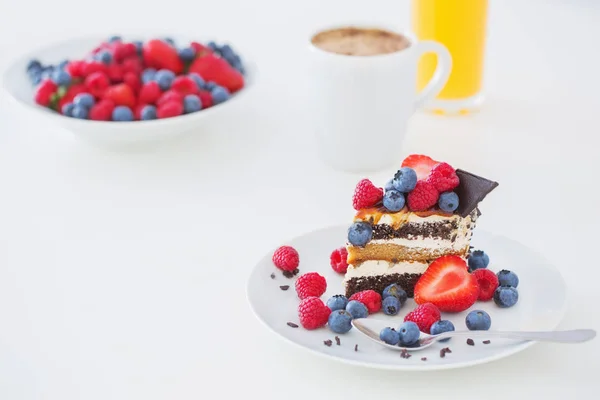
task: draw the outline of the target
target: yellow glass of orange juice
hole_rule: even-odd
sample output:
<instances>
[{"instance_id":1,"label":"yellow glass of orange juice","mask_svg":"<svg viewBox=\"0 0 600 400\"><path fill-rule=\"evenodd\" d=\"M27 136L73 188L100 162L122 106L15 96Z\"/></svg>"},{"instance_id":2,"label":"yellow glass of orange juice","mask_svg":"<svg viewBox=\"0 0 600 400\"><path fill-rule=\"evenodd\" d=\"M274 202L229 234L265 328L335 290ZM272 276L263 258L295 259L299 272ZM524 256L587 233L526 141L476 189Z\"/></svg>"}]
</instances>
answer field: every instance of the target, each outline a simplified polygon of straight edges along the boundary
<instances>
[{"instance_id":1,"label":"yellow glass of orange juice","mask_svg":"<svg viewBox=\"0 0 600 400\"><path fill-rule=\"evenodd\" d=\"M448 81L435 100L428 107L436 113L463 114L478 109L483 100L482 88L488 5L488 0L411 0L411 17L412 29L418 40L435 40L446 46L452 57L452 70ZM435 54L425 54L418 64L417 83L418 90L422 90L430 80L436 68L437 61Z\"/></svg>"}]
</instances>

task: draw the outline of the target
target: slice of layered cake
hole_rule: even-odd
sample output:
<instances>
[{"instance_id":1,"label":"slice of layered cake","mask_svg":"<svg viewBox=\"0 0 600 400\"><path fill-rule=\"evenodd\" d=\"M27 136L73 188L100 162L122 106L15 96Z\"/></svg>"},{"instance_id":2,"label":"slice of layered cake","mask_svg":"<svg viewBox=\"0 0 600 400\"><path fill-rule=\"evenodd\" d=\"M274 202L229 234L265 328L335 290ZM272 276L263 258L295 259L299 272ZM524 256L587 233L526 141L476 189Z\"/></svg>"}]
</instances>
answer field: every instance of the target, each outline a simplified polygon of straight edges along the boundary
<instances>
[{"instance_id":1,"label":"slice of layered cake","mask_svg":"<svg viewBox=\"0 0 600 400\"><path fill-rule=\"evenodd\" d=\"M356 188L353 199L353 205L356 211L353 223L348 231L347 252L348 267L344 281L346 295L350 296L356 292L371 289L381 293L385 287L393 283L399 284L411 298L414 292L414 286L433 260L444 255L455 255L465 258L469 255L471 235L480 214L478 203L499 184L462 170L456 170L446 163L436 161L425 155L411 155L404 160L401 168L383 188L378 188L367 179L360 181Z\"/></svg>"}]
</instances>

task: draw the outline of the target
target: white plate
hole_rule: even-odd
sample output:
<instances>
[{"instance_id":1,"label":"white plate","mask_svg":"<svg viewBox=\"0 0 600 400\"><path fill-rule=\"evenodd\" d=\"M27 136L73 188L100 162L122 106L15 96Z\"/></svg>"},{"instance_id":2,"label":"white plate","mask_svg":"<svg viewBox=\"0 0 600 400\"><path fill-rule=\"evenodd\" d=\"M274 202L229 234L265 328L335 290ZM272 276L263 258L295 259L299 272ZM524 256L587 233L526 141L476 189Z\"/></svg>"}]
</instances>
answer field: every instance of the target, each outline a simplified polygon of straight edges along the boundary
<instances>
[{"instance_id":1,"label":"white plate","mask_svg":"<svg viewBox=\"0 0 600 400\"><path fill-rule=\"evenodd\" d=\"M336 334L325 327L312 331L287 326L288 321L298 324L297 307L299 300L294 289L295 278L287 279L273 265L270 251L254 268L247 284L247 295L252 309L258 318L276 335L314 353L340 361L375 368L405 370L433 370L457 368L490 362L520 352L535 343L496 339L485 345L479 339L474 346L468 346L464 340L453 338L447 343L439 343L428 349L416 352L408 359L400 358L399 352L382 347L363 336L354 329L340 336L341 344L336 346L334 338ZM566 307L566 289L564 281L557 269L545 259L526 247L507 238L476 230L472 242L473 247L486 251L490 257L489 269L495 272L504 269L514 270L519 276L519 301L513 308L501 309L492 302L478 302L467 311L455 314L443 313L441 318L452 320L457 330L466 330L464 319L469 310L478 309L486 310L492 317L492 330L554 330L563 317ZM322 298L325 302L331 295L343 293L342 282L343 276L333 271L329 264L331 250L344 245L348 226L335 226L315 231L296 238L287 243L298 250L300 257L300 274L314 271L326 276L328 287ZM397 316L387 316L381 312L369 317L388 319L391 327L396 327L403 321L404 315L417 306L410 298ZM442 359L439 354L442 347L449 347L453 351ZM332 347L324 346L323 341L328 339L334 340ZM288 291L281 291L279 285L291 285ZM275 280L270 277L271 273L275 273ZM427 361L422 361L420 357L427 357ZM353 350L358 343L358 351Z\"/></svg>"},{"instance_id":2,"label":"white plate","mask_svg":"<svg viewBox=\"0 0 600 400\"><path fill-rule=\"evenodd\" d=\"M51 122L59 124L85 141L97 145L114 148L137 146L173 138L187 132L201 132L204 124L208 119L221 115L226 119L231 105L247 95L256 82L256 68L246 54L231 43L232 47L240 54L246 68L245 87L235 94L227 101L202 111L171 118L146 121L122 122L82 120L66 117L45 107L40 106L33 101L35 87L30 83L26 71L26 66L31 59L38 59L44 64L56 64L66 59L81 59L107 38L95 36L74 38L49 45L31 52L18 58L5 70L2 79L3 87L14 101L36 115L47 118ZM145 40L166 35L126 35L123 40ZM188 43L192 40L207 42L202 37L187 38L176 36L171 36L178 43ZM226 38L217 42L226 42Z\"/></svg>"}]
</instances>

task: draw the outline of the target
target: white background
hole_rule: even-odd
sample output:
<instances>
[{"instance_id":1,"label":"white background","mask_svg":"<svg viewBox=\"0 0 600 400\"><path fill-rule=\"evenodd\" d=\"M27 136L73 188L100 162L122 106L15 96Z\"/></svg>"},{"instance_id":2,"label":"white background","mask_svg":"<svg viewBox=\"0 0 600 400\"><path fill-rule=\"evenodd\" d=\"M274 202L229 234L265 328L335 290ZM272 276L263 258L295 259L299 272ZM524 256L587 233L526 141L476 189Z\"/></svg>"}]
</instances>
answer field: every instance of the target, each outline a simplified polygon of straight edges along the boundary
<instances>
[{"instance_id":1,"label":"white background","mask_svg":"<svg viewBox=\"0 0 600 400\"><path fill-rule=\"evenodd\" d=\"M224 121L198 130L197 134L148 153L110 153L83 146L67 132L45 124L14 105L3 95L0 102L0 400L198 399L259 397L297 399L426 398L497 399L554 398L597 393L600 340L577 346L541 344L510 358L475 368L435 373L394 373L350 367L316 357L278 340L253 317L245 299L245 281L256 260L286 239L326 225L348 222L352 215L350 196L359 176L337 173L322 165L314 154L311 120L307 105L320 93L307 93L304 54L308 34L322 25L358 19L405 27L409 18L407 1L305 0L300 2L260 0L138 2L110 0L104 2L0 0L0 67L5 67L14 56L50 41L86 33L111 34L136 30L195 34L203 38L227 38L260 66L260 83L255 92ZM545 254L560 267L569 288L570 304L562 328L600 327L598 284L598 146L600 102L600 5L595 0L504 1L492 1L486 76L488 100L482 113L470 117L448 118L419 114L412 119L404 148L398 150L399 159L410 152L422 152L501 182L499 188L484 201L479 228L510 236ZM370 178L382 182L395 171L390 169ZM366 151L375 151L382 144L365 142Z\"/></svg>"}]
</instances>

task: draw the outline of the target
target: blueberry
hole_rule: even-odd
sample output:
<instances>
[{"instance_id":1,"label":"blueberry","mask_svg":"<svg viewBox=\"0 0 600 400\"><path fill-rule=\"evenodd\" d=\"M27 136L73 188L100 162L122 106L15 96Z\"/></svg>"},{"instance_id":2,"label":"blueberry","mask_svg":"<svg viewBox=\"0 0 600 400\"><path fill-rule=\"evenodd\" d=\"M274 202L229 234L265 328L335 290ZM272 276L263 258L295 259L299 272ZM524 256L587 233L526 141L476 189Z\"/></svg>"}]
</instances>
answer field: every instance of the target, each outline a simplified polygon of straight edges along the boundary
<instances>
[{"instance_id":1,"label":"blueberry","mask_svg":"<svg viewBox=\"0 0 600 400\"><path fill-rule=\"evenodd\" d=\"M345 333L349 331L352 327L351 322L353 318L351 314L345 310L337 310L332 312L329 316L328 321L328 325L331 330L336 333Z\"/></svg>"},{"instance_id":2,"label":"blueberry","mask_svg":"<svg viewBox=\"0 0 600 400\"><path fill-rule=\"evenodd\" d=\"M429 332L433 335L437 335L441 333L446 332L454 331L456 329L455 328L452 322L448 320L439 320L441 321L436 321L431 327ZM451 338L448 338L440 340L440 342L445 342L449 340Z\"/></svg>"},{"instance_id":3,"label":"blueberry","mask_svg":"<svg viewBox=\"0 0 600 400\"><path fill-rule=\"evenodd\" d=\"M41 72L41 79L43 80L47 79L51 79L54 71L54 67L52 66L43 67L43 68Z\"/></svg>"},{"instance_id":4,"label":"blueberry","mask_svg":"<svg viewBox=\"0 0 600 400\"><path fill-rule=\"evenodd\" d=\"M112 55L109 51L105 50L101 50L103 51L98 52L95 57L97 60L105 64L110 64L112 61Z\"/></svg>"},{"instance_id":5,"label":"blueberry","mask_svg":"<svg viewBox=\"0 0 600 400\"><path fill-rule=\"evenodd\" d=\"M69 73L61 69L56 69L52 72L52 75L51 79L58 85L62 85L66 86L70 85L71 81L71 77Z\"/></svg>"},{"instance_id":6,"label":"blueberry","mask_svg":"<svg viewBox=\"0 0 600 400\"><path fill-rule=\"evenodd\" d=\"M439 208L443 211L450 213L454 212L458 208L459 202L458 195L454 192L445 192L440 195L438 202Z\"/></svg>"},{"instance_id":7,"label":"blueberry","mask_svg":"<svg viewBox=\"0 0 600 400\"><path fill-rule=\"evenodd\" d=\"M190 47L185 47L187 48L180 49L178 53L181 60L185 62L189 62L193 60L195 56L196 52L194 48Z\"/></svg>"},{"instance_id":8,"label":"blueberry","mask_svg":"<svg viewBox=\"0 0 600 400\"><path fill-rule=\"evenodd\" d=\"M74 106L71 112L72 117L79 119L87 119L88 117L88 109L80 105L74 105Z\"/></svg>"},{"instance_id":9,"label":"blueberry","mask_svg":"<svg viewBox=\"0 0 600 400\"><path fill-rule=\"evenodd\" d=\"M518 292L516 288L511 286L499 286L495 291L493 297L494 301L498 306L502 308L506 308L514 306L518 301Z\"/></svg>"},{"instance_id":10,"label":"blueberry","mask_svg":"<svg viewBox=\"0 0 600 400\"><path fill-rule=\"evenodd\" d=\"M469 255L467 261L468 261L468 265L471 271L482 268L486 268L489 264L489 257L484 251L480 250L475 250Z\"/></svg>"},{"instance_id":11,"label":"blueberry","mask_svg":"<svg viewBox=\"0 0 600 400\"><path fill-rule=\"evenodd\" d=\"M326 304L330 309L332 311L341 310L345 310L348 303L348 299L343 295L337 295L333 296L329 298Z\"/></svg>"},{"instance_id":12,"label":"blueberry","mask_svg":"<svg viewBox=\"0 0 600 400\"><path fill-rule=\"evenodd\" d=\"M386 192L394 189L393 183L393 179L391 179L385 184L384 189Z\"/></svg>"},{"instance_id":13,"label":"blueberry","mask_svg":"<svg viewBox=\"0 0 600 400\"><path fill-rule=\"evenodd\" d=\"M187 113L191 113L199 111L202 109L202 106L200 98L197 95L191 94L184 96L184 112Z\"/></svg>"},{"instance_id":14,"label":"blueberry","mask_svg":"<svg viewBox=\"0 0 600 400\"><path fill-rule=\"evenodd\" d=\"M143 50L143 42L141 41L133 41L133 42L136 47L136 48L138 55L141 55Z\"/></svg>"},{"instance_id":15,"label":"blueberry","mask_svg":"<svg viewBox=\"0 0 600 400\"><path fill-rule=\"evenodd\" d=\"M400 337L398 332L392 328L388 327L384 328L380 331L379 338L384 342L391 345L395 345L399 343Z\"/></svg>"},{"instance_id":16,"label":"blueberry","mask_svg":"<svg viewBox=\"0 0 600 400\"><path fill-rule=\"evenodd\" d=\"M154 80L157 72L154 68L146 68L142 73L141 77L142 81L144 84Z\"/></svg>"},{"instance_id":17,"label":"blueberry","mask_svg":"<svg viewBox=\"0 0 600 400\"><path fill-rule=\"evenodd\" d=\"M116 36L111 36L108 41L110 42L108 43L112 43L115 42L120 41L122 40L121 36L114 35Z\"/></svg>"},{"instance_id":18,"label":"blueberry","mask_svg":"<svg viewBox=\"0 0 600 400\"><path fill-rule=\"evenodd\" d=\"M382 294L382 298L384 299L390 296L397 297L400 302L402 306L406 301L408 296L407 295L406 291L402 289L399 285L395 284L390 284L383 290Z\"/></svg>"},{"instance_id":19,"label":"blueberry","mask_svg":"<svg viewBox=\"0 0 600 400\"><path fill-rule=\"evenodd\" d=\"M201 90L204 88L205 82L203 78L199 75L196 73L192 73L188 75L194 81L198 87L198 89L202 89Z\"/></svg>"},{"instance_id":20,"label":"blueberry","mask_svg":"<svg viewBox=\"0 0 600 400\"><path fill-rule=\"evenodd\" d=\"M29 61L26 68L27 71L36 70L40 70L42 69L42 65L40 61L36 59L33 59Z\"/></svg>"},{"instance_id":21,"label":"blueberry","mask_svg":"<svg viewBox=\"0 0 600 400\"><path fill-rule=\"evenodd\" d=\"M404 207L405 203L405 199L404 194L397 190L389 190L385 192L383 199L383 204L386 209L393 212L400 211Z\"/></svg>"},{"instance_id":22,"label":"blueberry","mask_svg":"<svg viewBox=\"0 0 600 400\"><path fill-rule=\"evenodd\" d=\"M95 99L94 98L91 94L87 93L82 93L78 94L74 97L73 102L75 105L79 105L83 107L88 109L92 107L95 103Z\"/></svg>"},{"instance_id":23,"label":"blueberry","mask_svg":"<svg viewBox=\"0 0 600 400\"><path fill-rule=\"evenodd\" d=\"M393 185L395 189L401 192L406 193L410 192L415 188L417 180L417 176L415 171L411 168L407 167L403 167L395 173L393 180Z\"/></svg>"},{"instance_id":24,"label":"blueberry","mask_svg":"<svg viewBox=\"0 0 600 400\"><path fill-rule=\"evenodd\" d=\"M420 331L418 327L413 321L408 321L401 324L398 331L400 338L400 344L403 346L409 346L416 343L420 336Z\"/></svg>"},{"instance_id":25,"label":"blueberry","mask_svg":"<svg viewBox=\"0 0 600 400\"><path fill-rule=\"evenodd\" d=\"M346 306L346 311L350 313L354 319L365 318L368 316L368 310L364 304L356 300L350 300Z\"/></svg>"},{"instance_id":26,"label":"blueberry","mask_svg":"<svg viewBox=\"0 0 600 400\"><path fill-rule=\"evenodd\" d=\"M367 244L371 240L372 236L372 228L370 224L362 221L358 221L353 223L348 230L348 240L352 245L361 247Z\"/></svg>"},{"instance_id":27,"label":"blueberry","mask_svg":"<svg viewBox=\"0 0 600 400\"><path fill-rule=\"evenodd\" d=\"M175 74L172 71L164 69L160 69L162 70L157 71L154 78L158 84L160 88L164 91L169 89L172 83L175 78Z\"/></svg>"},{"instance_id":28,"label":"blueberry","mask_svg":"<svg viewBox=\"0 0 600 400\"><path fill-rule=\"evenodd\" d=\"M468 313L465 319L466 325L469 330L489 330L491 323L491 319L490 315L486 312L482 310L475 310Z\"/></svg>"},{"instance_id":29,"label":"blueberry","mask_svg":"<svg viewBox=\"0 0 600 400\"><path fill-rule=\"evenodd\" d=\"M220 49L222 57L226 59L227 61L231 63L236 54L230 46L231 45L226 44L220 47Z\"/></svg>"},{"instance_id":30,"label":"blueberry","mask_svg":"<svg viewBox=\"0 0 600 400\"><path fill-rule=\"evenodd\" d=\"M207 43L207 47L214 51L220 50L218 45L213 41L211 41Z\"/></svg>"},{"instance_id":31,"label":"blueberry","mask_svg":"<svg viewBox=\"0 0 600 400\"><path fill-rule=\"evenodd\" d=\"M133 121L134 117L133 113L129 107L125 106L119 106L115 107L112 113L112 120L115 121Z\"/></svg>"},{"instance_id":32,"label":"blueberry","mask_svg":"<svg viewBox=\"0 0 600 400\"><path fill-rule=\"evenodd\" d=\"M514 272L507 270L502 270L497 273L497 275L500 287L501 286L507 286L514 287L514 288L518 287L519 282L519 278L518 277Z\"/></svg>"},{"instance_id":33,"label":"blueberry","mask_svg":"<svg viewBox=\"0 0 600 400\"><path fill-rule=\"evenodd\" d=\"M383 299L382 304L382 308L383 312L387 315L396 315L399 311L402 305L399 299L393 296L390 296Z\"/></svg>"},{"instance_id":34,"label":"blueberry","mask_svg":"<svg viewBox=\"0 0 600 400\"><path fill-rule=\"evenodd\" d=\"M60 69L64 69L69 64L69 60L65 60L61 61L58 65L59 70Z\"/></svg>"},{"instance_id":35,"label":"blueberry","mask_svg":"<svg viewBox=\"0 0 600 400\"><path fill-rule=\"evenodd\" d=\"M172 38L166 37L162 40L170 45L174 47L175 47L175 42Z\"/></svg>"},{"instance_id":36,"label":"blueberry","mask_svg":"<svg viewBox=\"0 0 600 400\"><path fill-rule=\"evenodd\" d=\"M71 117L73 116L73 110L75 106L73 103L68 103L64 104L61 110L62 114L66 116Z\"/></svg>"},{"instance_id":37,"label":"blueberry","mask_svg":"<svg viewBox=\"0 0 600 400\"><path fill-rule=\"evenodd\" d=\"M147 105L142 108L140 115L141 120L153 120L157 118L157 110L155 106L149 105Z\"/></svg>"},{"instance_id":38,"label":"blueberry","mask_svg":"<svg viewBox=\"0 0 600 400\"><path fill-rule=\"evenodd\" d=\"M213 89L217 87L217 86L214 82L208 81L210 82L205 82L204 87L204 89L208 91L212 91Z\"/></svg>"},{"instance_id":39,"label":"blueberry","mask_svg":"<svg viewBox=\"0 0 600 400\"><path fill-rule=\"evenodd\" d=\"M229 99L230 95L229 91L225 88L220 86L216 86L211 90L211 94L212 98L214 104L217 104L222 103Z\"/></svg>"}]
</instances>

